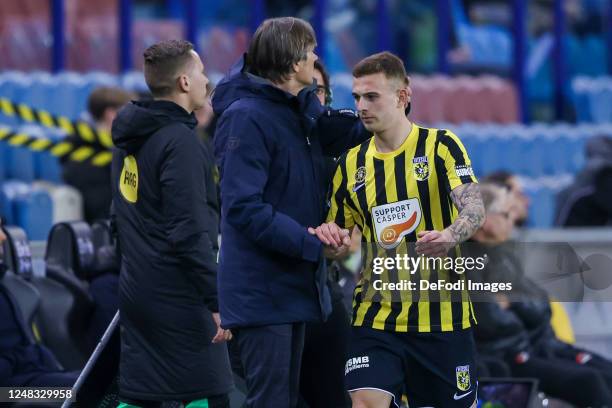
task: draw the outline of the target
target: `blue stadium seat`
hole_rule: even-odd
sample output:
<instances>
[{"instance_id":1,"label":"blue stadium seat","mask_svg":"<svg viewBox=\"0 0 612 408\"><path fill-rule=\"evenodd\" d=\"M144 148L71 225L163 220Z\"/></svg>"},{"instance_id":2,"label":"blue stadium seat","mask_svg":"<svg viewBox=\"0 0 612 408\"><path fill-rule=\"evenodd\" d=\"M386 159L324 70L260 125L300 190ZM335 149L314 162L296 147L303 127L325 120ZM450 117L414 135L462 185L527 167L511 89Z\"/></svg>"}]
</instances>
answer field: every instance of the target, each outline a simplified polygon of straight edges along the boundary
<instances>
[{"instance_id":1,"label":"blue stadium seat","mask_svg":"<svg viewBox=\"0 0 612 408\"><path fill-rule=\"evenodd\" d=\"M149 91L145 80L142 72L137 71L125 73L120 79L120 83L121 87L127 90L138 93L145 93ZM212 74L208 72L209 79L214 83Z\"/></svg>"},{"instance_id":2,"label":"blue stadium seat","mask_svg":"<svg viewBox=\"0 0 612 408\"><path fill-rule=\"evenodd\" d=\"M51 110L52 105L51 105L53 98L53 82L54 84L53 76L45 72L38 72L31 74L32 84L27 94L26 104L37 109Z\"/></svg>"},{"instance_id":3,"label":"blue stadium seat","mask_svg":"<svg viewBox=\"0 0 612 408\"><path fill-rule=\"evenodd\" d=\"M590 96L590 102L589 106L591 111L592 120L596 123L608 123L612 122L612 115L610 107L612 106L612 78L607 78L604 77L594 80L594 88Z\"/></svg>"},{"instance_id":4,"label":"blue stadium seat","mask_svg":"<svg viewBox=\"0 0 612 408\"><path fill-rule=\"evenodd\" d=\"M355 109L355 104L354 99L352 95L352 76L345 74L339 74L334 76L330 79L333 97L333 108L346 108Z\"/></svg>"},{"instance_id":5,"label":"blue stadium seat","mask_svg":"<svg viewBox=\"0 0 612 408\"><path fill-rule=\"evenodd\" d=\"M585 70L582 74L593 76L605 75L607 72L607 56L605 40L601 36L593 35L587 35L582 41L582 59L584 60Z\"/></svg>"},{"instance_id":6,"label":"blue stadium seat","mask_svg":"<svg viewBox=\"0 0 612 408\"><path fill-rule=\"evenodd\" d=\"M84 106L80 104L81 98L79 95L85 92L86 82L82 75L72 72L63 72L53 77L53 98L51 112L57 115L63 115L77 120Z\"/></svg>"},{"instance_id":7,"label":"blue stadium seat","mask_svg":"<svg viewBox=\"0 0 612 408\"><path fill-rule=\"evenodd\" d=\"M15 225L17 222L15 201L18 196L26 194L30 191L31 187L26 183L16 180L8 180L0 185L0 215L4 217L6 225Z\"/></svg>"},{"instance_id":8,"label":"blue stadium seat","mask_svg":"<svg viewBox=\"0 0 612 408\"><path fill-rule=\"evenodd\" d=\"M9 72L2 75L5 81L2 87L2 96L18 103L25 103L28 94L32 84L32 81L29 75L19 72Z\"/></svg>"},{"instance_id":9,"label":"blue stadium seat","mask_svg":"<svg viewBox=\"0 0 612 408\"><path fill-rule=\"evenodd\" d=\"M6 143L2 142L0 142L0 183L4 181L7 177L6 176L6 151L7 147Z\"/></svg>"},{"instance_id":10,"label":"blue stadium seat","mask_svg":"<svg viewBox=\"0 0 612 408\"><path fill-rule=\"evenodd\" d=\"M501 138L497 132L498 128L496 126L484 125L476 132L481 149L479 153L481 157L482 174L486 175L499 170L505 170L504 160L500 159L505 157L506 153L503 149L502 143L500 142Z\"/></svg>"},{"instance_id":11,"label":"blue stadium seat","mask_svg":"<svg viewBox=\"0 0 612 408\"><path fill-rule=\"evenodd\" d=\"M10 179L16 179L31 183L35 178L34 153L29 149L25 147L6 145L5 154L6 152L6 177Z\"/></svg>"},{"instance_id":12,"label":"blue stadium seat","mask_svg":"<svg viewBox=\"0 0 612 408\"><path fill-rule=\"evenodd\" d=\"M24 95L27 88L28 81L26 74L11 71L0 74L0 97L8 99L12 101L17 101L19 96ZM17 125L19 123L19 119L14 116L7 116L1 113L0 114L0 123L4 125L13 126Z\"/></svg>"},{"instance_id":13,"label":"blue stadium seat","mask_svg":"<svg viewBox=\"0 0 612 408\"><path fill-rule=\"evenodd\" d=\"M87 105L87 100L91 92L95 89L102 86L109 87L115 87L120 85L119 79L114 75L103 72L93 71L82 76L85 83L85 86L77 92L77 110L75 118L82 118L82 114L86 111Z\"/></svg>"},{"instance_id":14,"label":"blue stadium seat","mask_svg":"<svg viewBox=\"0 0 612 408\"><path fill-rule=\"evenodd\" d=\"M477 138L470 133L461 129L458 129L454 132L458 135L462 141L470 158L472 165L472 167L477 177L483 177L481 159L482 156L481 151L481 146Z\"/></svg>"},{"instance_id":15,"label":"blue stadium seat","mask_svg":"<svg viewBox=\"0 0 612 408\"><path fill-rule=\"evenodd\" d=\"M14 201L15 205L15 212L16 224L20 226L24 229L31 240L45 240L53 224L53 210L52 201L48 193L41 189L32 189L29 193L17 196Z\"/></svg>"},{"instance_id":16,"label":"blue stadium seat","mask_svg":"<svg viewBox=\"0 0 612 408\"><path fill-rule=\"evenodd\" d=\"M548 228L552 226L554 210L555 208L555 193L550 188L542 187L534 191L528 193L531 201L531 205L529 211L529 226L537 228Z\"/></svg>"},{"instance_id":17,"label":"blue stadium seat","mask_svg":"<svg viewBox=\"0 0 612 408\"><path fill-rule=\"evenodd\" d=\"M35 155L35 171L36 179L40 180L44 180L56 183L63 183L61 165L59 159L48 151L44 151ZM61 131L47 130L43 137L51 139L55 141L63 139L65 136Z\"/></svg>"}]
</instances>

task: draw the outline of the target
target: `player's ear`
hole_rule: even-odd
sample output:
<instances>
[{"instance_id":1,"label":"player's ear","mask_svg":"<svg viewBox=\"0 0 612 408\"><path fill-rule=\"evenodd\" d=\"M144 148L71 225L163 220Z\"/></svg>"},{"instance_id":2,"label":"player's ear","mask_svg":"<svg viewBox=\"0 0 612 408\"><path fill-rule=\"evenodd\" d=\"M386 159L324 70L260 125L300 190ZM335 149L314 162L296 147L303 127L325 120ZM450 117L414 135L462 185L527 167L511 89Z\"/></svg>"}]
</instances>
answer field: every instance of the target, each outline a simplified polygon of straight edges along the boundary
<instances>
[{"instance_id":1,"label":"player's ear","mask_svg":"<svg viewBox=\"0 0 612 408\"><path fill-rule=\"evenodd\" d=\"M178 79L177 78L179 88L181 92L187 92L189 91L190 83L189 77L187 75L181 74L183 75L180 75Z\"/></svg>"},{"instance_id":2,"label":"player's ear","mask_svg":"<svg viewBox=\"0 0 612 408\"><path fill-rule=\"evenodd\" d=\"M400 88L398 91L398 102L399 106L398 107L406 108L409 102L409 97L408 92L406 88Z\"/></svg>"}]
</instances>

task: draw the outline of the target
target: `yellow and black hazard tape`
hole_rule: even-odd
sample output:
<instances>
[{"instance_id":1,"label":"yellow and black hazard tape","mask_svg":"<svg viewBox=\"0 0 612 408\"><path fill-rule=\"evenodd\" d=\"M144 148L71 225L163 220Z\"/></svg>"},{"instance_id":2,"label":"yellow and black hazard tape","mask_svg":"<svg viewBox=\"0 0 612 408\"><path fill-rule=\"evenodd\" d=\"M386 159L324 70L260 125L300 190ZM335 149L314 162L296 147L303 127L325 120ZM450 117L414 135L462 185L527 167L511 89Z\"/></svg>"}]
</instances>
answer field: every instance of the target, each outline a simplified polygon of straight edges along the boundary
<instances>
[{"instance_id":1,"label":"yellow and black hazard tape","mask_svg":"<svg viewBox=\"0 0 612 408\"><path fill-rule=\"evenodd\" d=\"M27 123L36 123L49 128L58 128L64 130L68 135L75 136L87 143L94 144L99 144L105 148L109 148L113 147L112 139L110 133L106 131L96 129L86 122L82 121L74 121L64 116L53 115L46 110L36 109L24 104L17 104L6 98L0 98L0 113L11 117L15 116Z\"/></svg>"},{"instance_id":2,"label":"yellow and black hazard tape","mask_svg":"<svg viewBox=\"0 0 612 408\"><path fill-rule=\"evenodd\" d=\"M74 143L66 139L56 141L46 138L35 137L21 132L15 132L9 128L0 128L0 142L4 142L13 147L24 147L36 152L48 151L52 155L60 159L69 160L79 162L88 162L95 166L102 167L108 165L112 160L112 152L109 150L81 143Z\"/></svg>"}]
</instances>

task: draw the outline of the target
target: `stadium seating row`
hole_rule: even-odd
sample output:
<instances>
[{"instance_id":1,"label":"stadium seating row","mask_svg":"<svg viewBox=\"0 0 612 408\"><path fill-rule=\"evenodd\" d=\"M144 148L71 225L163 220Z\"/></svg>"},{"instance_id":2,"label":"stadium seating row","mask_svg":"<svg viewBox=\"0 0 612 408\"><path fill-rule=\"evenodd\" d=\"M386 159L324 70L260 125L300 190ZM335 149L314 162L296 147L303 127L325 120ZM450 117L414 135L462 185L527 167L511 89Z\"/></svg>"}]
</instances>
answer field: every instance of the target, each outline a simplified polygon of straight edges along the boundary
<instances>
[{"instance_id":1,"label":"stadium seating row","mask_svg":"<svg viewBox=\"0 0 612 408\"><path fill-rule=\"evenodd\" d=\"M492 76L451 78L447 76L435 75L430 77L418 76L413 77L413 100L420 102L414 104L413 118L426 123L445 121L457 123L464 121L509 123L516 122L518 118L515 89L509 81ZM91 90L98 86L120 86L126 89L140 92L147 90L142 73L134 72L119 76L98 72L94 72L82 75L72 72L66 72L56 75L40 72L29 74L18 72L5 72L0 75L0 96L17 103L23 103L38 109L43 109L57 115L63 115L73 119L81 118L86 106L86 100ZM352 77L346 73L332 76L332 84L335 97L335 107L353 107L354 103L351 95ZM17 125L16 119L7 117L4 122L11 125ZM212 81L220 79L221 73L210 73ZM463 103L455 103L460 96Z\"/></svg>"},{"instance_id":2,"label":"stadium seating row","mask_svg":"<svg viewBox=\"0 0 612 408\"><path fill-rule=\"evenodd\" d=\"M529 186L527 193L532 197L532 209L529 226L546 227L551 225L554 209L554 198L557 192L571 182L571 177L581 169L584 163L584 146L587 138L598 135L612 135L612 125L594 125L584 124L577 126L562 124L547 125L539 124L530 126L518 125L502 125L465 123L461 125L441 124L436 126L450 129L460 136L469 151L476 174L481 177L494 171L503 169L515 173L524 178ZM65 186L40 188L32 188L32 184L36 179L54 183L61 183L61 172L58 160L47 152L38 152L0 142L0 182L6 180L1 189L3 214L9 221L24 228L32 239L44 239L51 225L56 222L81 219L80 198L77 192ZM52 138L61 137L58 133L47 129L31 125L17 129L29 134ZM553 180L543 184L540 180Z\"/></svg>"},{"instance_id":3,"label":"stadium seating row","mask_svg":"<svg viewBox=\"0 0 612 408\"><path fill-rule=\"evenodd\" d=\"M0 73L0 97L7 98L14 102L27 104L38 109L44 109L56 115L63 115L73 119L79 119L86 107L86 101L88 96L94 88L101 86L119 86L125 89L139 92L147 89L142 72L133 72L118 76L102 72L92 72L85 74L80 74L73 72L64 72L56 75L52 75L46 72L23 73L14 71Z\"/></svg>"},{"instance_id":4,"label":"stadium seating row","mask_svg":"<svg viewBox=\"0 0 612 408\"><path fill-rule=\"evenodd\" d=\"M32 240L45 240L53 224L58 222L79 220L83 219L83 207L81 194L75 189L69 186L43 182L26 183L18 180L9 180L0 184L0 214L4 217L6 225L15 225L23 228Z\"/></svg>"},{"instance_id":5,"label":"stadium seating row","mask_svg":"<svg viewBox=\"0 0 612 408\"><path fill-rule=\"evenodd\" d=\"M612 77L605 76L591 78L587 77L578 77L574 78L571 85L573 94L573 101L578 122L612 123L612 109L609 108L612 106Z\"/></svg>"},{"instance_id":6,"label":"stadium seating row","mask_svg":"<svg viewBox=\"0 0 612 408\"><path fill-rule=\"evenodd\" d=\"M440 123L436 127L450 129L458 135L464 143L470 154L476 174L481 175L502 169L530 178L559 175L567 173L576 174L584 165L586 141L593 136L612 135L612 124L595 125L583 124L577 126L561 123L557 124L511 125L507 126L495 125L482 125L467 123L459 125Z\"/></svg>"},{"instance_id":7,"label":"stadium seating row","mask_svg":"<svg viewBox=\"0 0 612 408\"><path fill-rule=\"evenodd\" d=\"M440 75L426 76L416 75L412 77L413 97L413 119L425 123L435 123L441 121L456 123L467 122L475 122L514 123L518 121L517 98L515 87L510 81L490 75L474 77L463 76L453 77ZM44 72L25 73L13 71L0 73L0 97L74 119L82 118L86 105L86 100L91 90L98 86L120 86L126 89L138 92L146 92L146 85L142 72L133 72L118 76L100 72L81 74L73 72L66 72L54 75ZM573 80L568 90L574 105L579 122L612 123L612 112L607 108L612 102L612 77L602 77L593 78L580 76ZM354 102L351 94L352 78L350 74L343 73L332 75L332 86L334 94L334 105L338 107L354 107ZM223 75L214 71L209 77L216 83ZM17 125L16 118L5 118L4 123ZM544 86L546 82L539 77L537 81ZM542 93L537 90L532 90L535 94Z\"/></svg>"},{"instance_id":8,"label":"stadium seating row","mask_svg":"<svg viewBox=\"0 0 612 408\"><path fill-rule=\"evenodd\" d=\"M62 183L61 167L57 158L48 151L35 151L23 146L15 146L8 143L4 142L0 144L0 181L7 179L16 179L28 182L36 180L45 180L51 182L58 183ZM27 125L14 128L17 133L23 133L38 138L43 138L50 139L54 141L61 140L64 136L61 132L33 125ZM3 120L0 120L0 128L7 128L2 126Z\"/></svg>"},{"instance_id":9,"label":"stadium seating row","mask_svg":"<svg viewBox=\"0 0 612 408\"><path fill-rule=\"evenodd\" d=\"M104 248L105 243L111 242L109 226L107 222L96 223L91 227L83 222L56 224L49 235L44 262L38 263L34 262L27 235L21 228L11 226L3 227L8 239L3 245L3 256L9 272L0 282L16 299L23 318L31 330L30 337L43 344L51 350L57 359L60 367L69 370L81 370L91 351L92 343L88 338L88 329L95 307L95 303L89 290L90 283L99 269L101 256L109 255Z\"/></svg>"},{"instance_id":10,"label":"stadium seating row","mask_svg":"<svg viewBox=\"0 0 612 408\"><path fill-rule=\"evenodd\" d=\"M441 75L425 76L415 75L411 77L412 99L414 103L412 105L411 118L418 122L429 124L444 121L453 123L474 122L514 123L518 121L517 100L516 91L513 84L509 81L495 76L487 75L474 77L464 76L453 77ZM334 101L333 105L337 107L355 107L352 95L352 76L348 74L338 74L331 77L331 81Z\"/></svg>"}]
</instances>

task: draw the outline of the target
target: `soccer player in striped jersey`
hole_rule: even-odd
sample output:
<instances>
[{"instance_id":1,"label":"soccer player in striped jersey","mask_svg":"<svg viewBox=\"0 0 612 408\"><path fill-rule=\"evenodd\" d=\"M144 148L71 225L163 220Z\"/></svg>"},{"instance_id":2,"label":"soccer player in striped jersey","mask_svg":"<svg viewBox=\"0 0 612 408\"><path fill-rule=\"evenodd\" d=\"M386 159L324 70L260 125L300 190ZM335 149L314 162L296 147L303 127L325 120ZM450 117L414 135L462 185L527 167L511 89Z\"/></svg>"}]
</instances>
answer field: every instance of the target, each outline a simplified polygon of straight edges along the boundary
<instances>
[{"instance_id":1,"label":"soccer player in striped jersey","mask_svg":"<svg viewBox=\"0 0 612 408\"><path fill-rule=\"evenodd\" d=\"M458 244L467 240L484 222L484 209L469 157L459 138L448 130L425 128L410 122L405 113L412 95L403 62L391 53L383 52L366 58L358 63L353 70L353 93L362 122L375 136L341 156L334 178L328 222L315 231L333 243L332 231L337 227L351 229L356 226L363 232L364 254L363 277L354 294L350 353L345 368L346 383L355 407L377 407L399 406L401 394L405 390L411 407L470 407L476 404L475 348L470 328L475 322L467 288L460 290L419 290L420 280L455 282L467 279L448 267L422 263L413 274L397 266L375 269L376 258L406 255L414 259L424 256L442 259L449 253L459 255ZM416 290L385 290L373 283L377 280L387 282L416 281Z\"/></svg>"}]
</instances>

